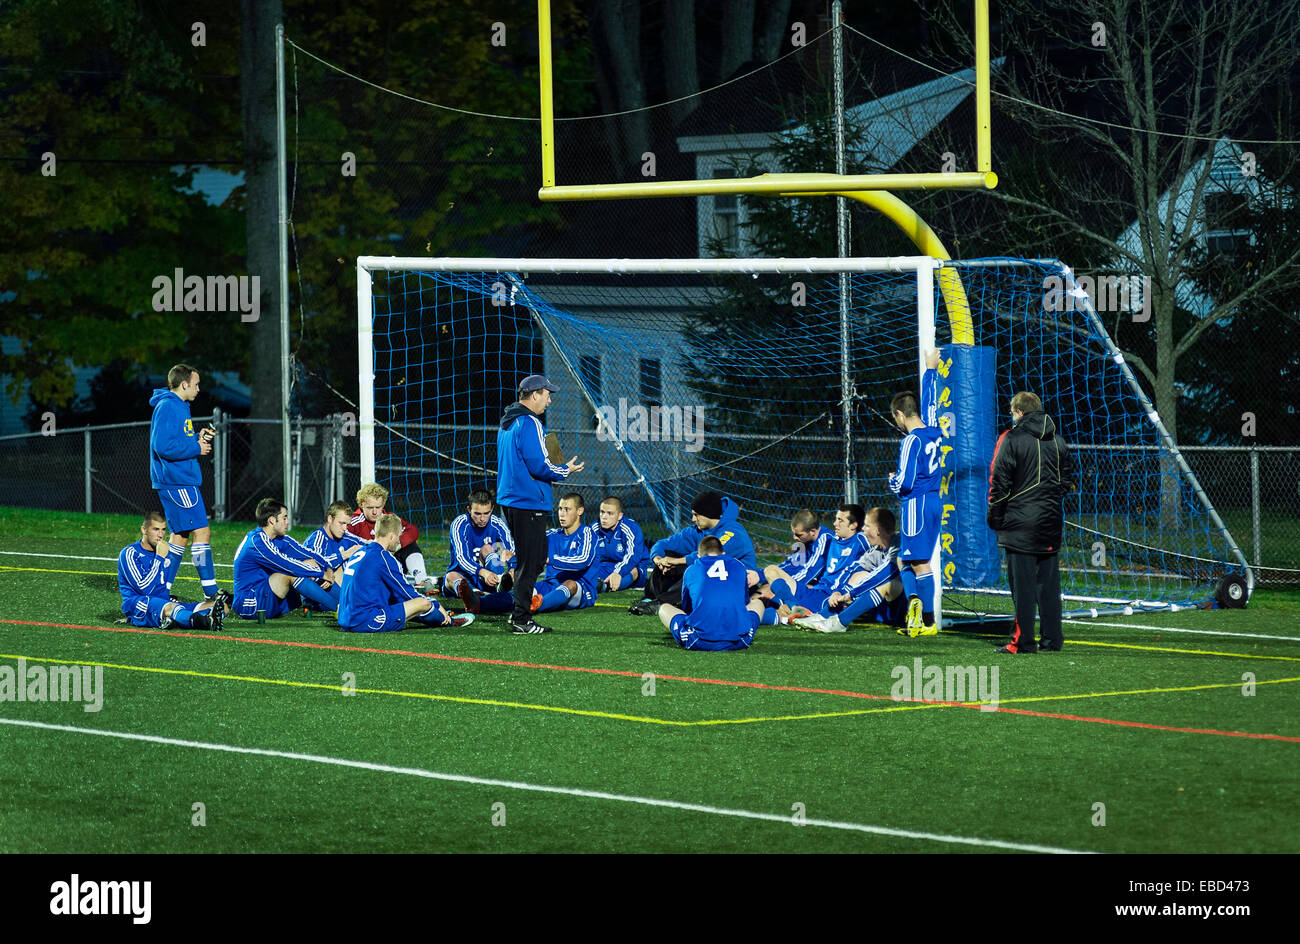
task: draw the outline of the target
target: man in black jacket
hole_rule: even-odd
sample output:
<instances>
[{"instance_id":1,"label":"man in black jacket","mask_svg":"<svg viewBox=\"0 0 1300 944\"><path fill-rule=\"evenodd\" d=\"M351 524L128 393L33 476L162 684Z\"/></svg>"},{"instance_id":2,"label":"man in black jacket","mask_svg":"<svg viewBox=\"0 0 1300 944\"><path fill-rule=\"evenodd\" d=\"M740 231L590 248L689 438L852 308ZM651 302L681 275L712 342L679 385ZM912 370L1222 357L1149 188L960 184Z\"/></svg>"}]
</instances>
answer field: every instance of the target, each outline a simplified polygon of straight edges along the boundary
<instances>
[{"instance_id":1,"label":"man in black jacket","mask_svg":"<svg viewBox=\"0 0 1300 944\"><path fill-rule=\"evenodd\" d=\"M998 544L1006 551L1007 571L1015 612L1015 624L1010 641L999 648L999 652L1020 653L1061 650L1063 642L1062 612L1058 558L1063 532L1063 500L1069 478L1069 458L1065 443L1056 436L1056 428L1035 393L1019 392L1011 400L1012 427L999 438L991 465L987 523L998 535ZM1034 628L1035 608L1039 614L1041 642L1035 643Z\"/></svg>"}]
</instances>

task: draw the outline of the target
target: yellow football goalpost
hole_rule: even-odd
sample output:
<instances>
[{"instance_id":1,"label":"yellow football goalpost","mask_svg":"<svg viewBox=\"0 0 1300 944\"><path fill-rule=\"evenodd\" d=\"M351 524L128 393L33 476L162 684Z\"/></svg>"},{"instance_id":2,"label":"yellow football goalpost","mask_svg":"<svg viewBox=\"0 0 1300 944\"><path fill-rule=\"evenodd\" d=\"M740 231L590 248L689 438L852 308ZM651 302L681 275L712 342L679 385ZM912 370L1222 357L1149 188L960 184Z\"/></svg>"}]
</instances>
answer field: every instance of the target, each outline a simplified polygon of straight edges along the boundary
<instances>
[{"instance_id":1,"label":"yellow football goalpost","mask_svg":"<svg viewBox=\"0 0 1300 944\"><path fill-rule=\"evenodd\" d=\"M594 200L723 194L742 194L780 196L838 196L854 199L878 210L900 227L924 254L944 261L951 258L941 240L910 206L888 191L898 189L995 189L998 179L991 166L990 90L988 0L975 0L976 172L844 175L827 173L771 173L753 177L631 183L556 185L555 162L550 0L538 0L542 169L542 185L537 194L542 201ZM972 344L974 340L966 293L956 270L940 267L936 277L948 311L954 343Z\"/></svg>"}]
</instances>

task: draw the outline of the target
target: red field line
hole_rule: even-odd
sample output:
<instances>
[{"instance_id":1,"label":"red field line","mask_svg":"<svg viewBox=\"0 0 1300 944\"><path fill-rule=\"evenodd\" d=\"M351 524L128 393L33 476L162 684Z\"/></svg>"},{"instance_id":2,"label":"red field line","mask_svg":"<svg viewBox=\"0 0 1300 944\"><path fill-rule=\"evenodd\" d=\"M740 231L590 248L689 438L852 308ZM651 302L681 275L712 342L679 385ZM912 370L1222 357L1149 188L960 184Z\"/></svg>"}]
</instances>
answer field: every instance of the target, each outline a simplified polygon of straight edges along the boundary
<instances>
[{"instance_id":1,"label":"red field line","mask_svg":"<svg viewBox=\"0 0 1300 944\"><path fill-rule=\"evenodd\" d=\"M297 641L183 632L122 626L110 627L0 619L0 623L35 626L170 636L185 638L208 639L353 652L396 655L480 664L575 672L640 678L643 673L637 671L531 663L519 661L448 655L436 653L314 643ZM764 683L667 675L655 673L656 679L794 692L835 695L854 698L891 700L888 696L849 691L793 686L772 685Z\"/></svg>"}]
</instances>

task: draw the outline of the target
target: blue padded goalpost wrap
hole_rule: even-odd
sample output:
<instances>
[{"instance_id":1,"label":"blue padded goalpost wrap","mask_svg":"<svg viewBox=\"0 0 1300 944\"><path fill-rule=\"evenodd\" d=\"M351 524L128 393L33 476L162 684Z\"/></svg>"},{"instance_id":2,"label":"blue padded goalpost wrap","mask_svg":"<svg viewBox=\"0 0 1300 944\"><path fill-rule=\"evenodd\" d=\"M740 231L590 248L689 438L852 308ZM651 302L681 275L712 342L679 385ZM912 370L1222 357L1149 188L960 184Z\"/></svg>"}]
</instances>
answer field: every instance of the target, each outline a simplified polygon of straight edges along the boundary
<instances>
[{"instance_id":1,"label":"blue padded goalpost wrap","mask_svg":"<svg viewBox=\"0 0 1300 944\"><path fill-rule=\"evenodd\" d=\"M996 352L988 346L951 345L942 349L943 357L952 361L946 385L951 392L951 403L944 407L941 395L940 418L949 420L946 435L951 437L951 468L944 481L943 496L945 511L951 506L952 521L945 521L943 536L945 560L943 568L944 586L984 587L997 584L1001 578L1000 556L995 533L986 525L986 512L989 471L997 435L999 414L996 390ZM945 385L941 378L941 393Z\"/></svg>"}]
</instances>

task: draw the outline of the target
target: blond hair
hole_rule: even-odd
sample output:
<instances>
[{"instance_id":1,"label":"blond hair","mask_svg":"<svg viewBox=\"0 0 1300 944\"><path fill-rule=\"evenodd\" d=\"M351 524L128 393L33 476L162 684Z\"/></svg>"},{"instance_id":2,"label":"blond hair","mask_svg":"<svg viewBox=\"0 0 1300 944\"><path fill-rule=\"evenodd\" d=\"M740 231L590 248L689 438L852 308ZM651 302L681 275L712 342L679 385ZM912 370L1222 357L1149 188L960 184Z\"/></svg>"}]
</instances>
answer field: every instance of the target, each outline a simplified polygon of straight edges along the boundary
<instances>
[{"instance_id":1,"label":"blond hair","mask_svg":"<svg viewBox=\"0 0 1300 944\"><path fill-rule=\"evenodd\" d=\"M386 504L389 494L388 490L376 483L368 483L362 485L356 495L357 502L357 506L360 507L369 499L377 499L382 503Z\"/></svg>"},{"instance_id":2,"label":"blond hair","mask_svg":"<svg viewBox=\"0 0 1300 944\"><path fill-rule=\"evenodd\" d=\"M377 521L374 528L374 537L376 542L395 534L400 534L402 527L402 519L398 516L394 514L384 514Z\"/></svg>"}]
</instances>

